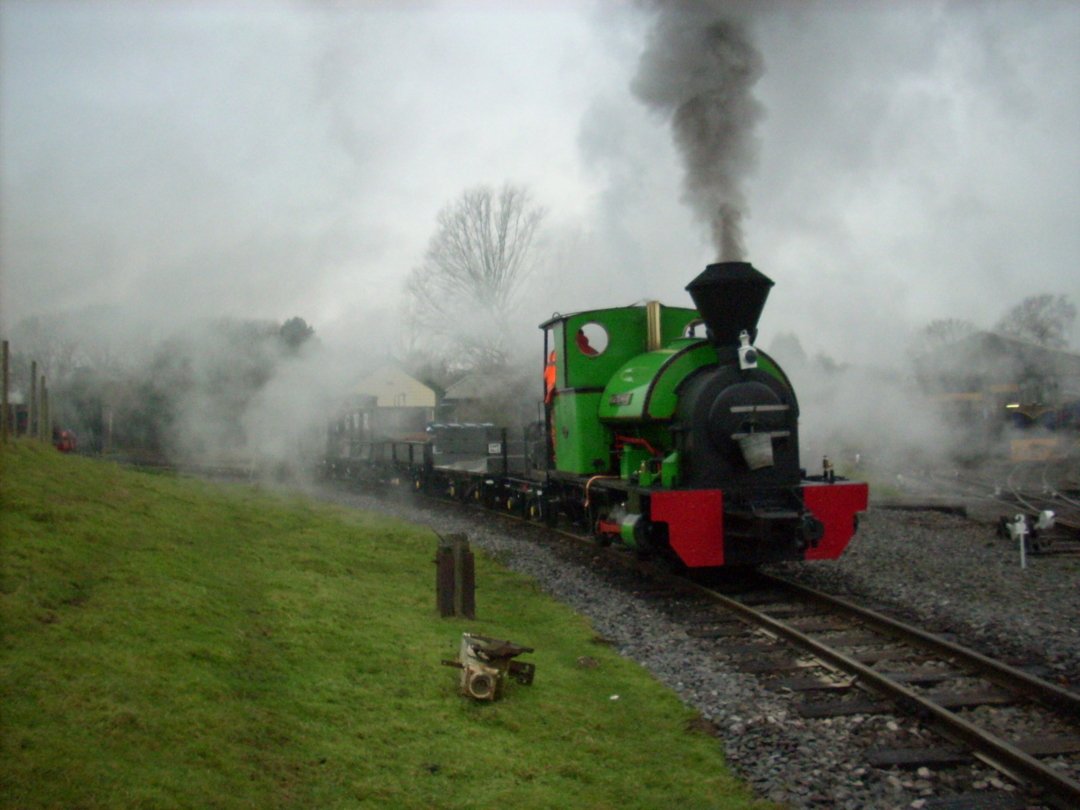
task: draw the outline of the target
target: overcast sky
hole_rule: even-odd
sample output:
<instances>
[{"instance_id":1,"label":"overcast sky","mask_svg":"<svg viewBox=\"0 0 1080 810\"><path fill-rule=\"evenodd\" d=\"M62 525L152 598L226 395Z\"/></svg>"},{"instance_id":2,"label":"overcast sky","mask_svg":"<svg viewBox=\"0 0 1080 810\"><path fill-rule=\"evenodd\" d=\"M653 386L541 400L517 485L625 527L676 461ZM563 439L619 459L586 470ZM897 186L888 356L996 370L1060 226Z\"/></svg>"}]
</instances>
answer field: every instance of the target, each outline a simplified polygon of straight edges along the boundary
<instances>
[{"instance_id":1,"label":"overcast sky","mask_svg":"<svg viewBox=\"0 0 1080 810\"><path fill-rule=\"evenodd\" d=\"M149 320L164 330L201 316L305 317L327 341L345 340L365 325L394 319L405 274L422 259L439 207L476 184L523 183L548 212L525 331L553 312L629 303L651 297L685 305L683 287L715 257L707 229L680 200L683 174L666 119L644 107L630 90L652 19L645 6L612 2L284 3L262 2L0 2L0 329L30 315L94 311ZM1024 296L1048 292L1080 300L1080 2L822 3L774 4L753 13L750 27L766 68L753 93L766 112L755 128L757 166L745 181L747 257L777 283L760 327L763 345L780 332L797 332L807 349L862 363L898 353L909 330L936 318L959 317L988 327Z\"/></svg>"}]
</instances>

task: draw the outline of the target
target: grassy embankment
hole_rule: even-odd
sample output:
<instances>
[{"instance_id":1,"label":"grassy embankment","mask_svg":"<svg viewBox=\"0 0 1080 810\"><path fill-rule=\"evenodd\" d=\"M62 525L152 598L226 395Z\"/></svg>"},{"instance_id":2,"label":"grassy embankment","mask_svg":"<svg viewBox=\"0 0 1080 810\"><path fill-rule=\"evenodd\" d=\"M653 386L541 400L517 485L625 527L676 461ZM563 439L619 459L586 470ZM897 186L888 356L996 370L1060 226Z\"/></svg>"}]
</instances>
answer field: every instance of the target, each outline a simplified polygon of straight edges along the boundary
<instances>
[{"instance_id":1,"label":"grassy embankment","mask_svg":"<svg viewBox=\"0 0 1080 810\"><path fill-rule=\"evenodd\" d=\"M434 610L434 537L429 531L375 516L235 486L216 488L202 481L132 471L25 444L2 450L0 585L2 656L0 660L0 803L6 807L522 807L656 808L669 807L760 807L727 775L716 740L691 729L692 714L641 670L595 642L586 622L540 594L528 581L478 558L478 622L439 619ZM456 694L458 671L438 665L441 658L453 658L465 629L533 645L537 676L533 687L511 684L503 702L480 706ZM598 660L595 669L576 665L581 655Z\"/></svg>"}]
</instances>

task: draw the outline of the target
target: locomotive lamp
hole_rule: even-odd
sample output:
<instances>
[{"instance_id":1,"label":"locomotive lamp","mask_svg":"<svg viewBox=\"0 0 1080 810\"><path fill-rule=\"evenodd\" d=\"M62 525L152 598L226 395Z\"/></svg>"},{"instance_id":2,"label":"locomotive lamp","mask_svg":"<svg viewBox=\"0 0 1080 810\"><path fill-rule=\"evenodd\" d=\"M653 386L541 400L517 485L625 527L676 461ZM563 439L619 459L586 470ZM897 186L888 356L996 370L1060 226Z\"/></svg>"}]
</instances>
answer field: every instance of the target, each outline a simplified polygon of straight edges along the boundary
<instances>
[{"instance_id":1,"label":"locomotive lamp","mask_svg":"<svg viewBox=\"0 0 1080 810\"><path fill-rule=\"evenodd\" d=\"M742 330L739 335L740 343L738 350L739 361L741 370L745 370L757 368L757 352L752 345L750 336L747 330Z\"/></svg>"}]
</instances>

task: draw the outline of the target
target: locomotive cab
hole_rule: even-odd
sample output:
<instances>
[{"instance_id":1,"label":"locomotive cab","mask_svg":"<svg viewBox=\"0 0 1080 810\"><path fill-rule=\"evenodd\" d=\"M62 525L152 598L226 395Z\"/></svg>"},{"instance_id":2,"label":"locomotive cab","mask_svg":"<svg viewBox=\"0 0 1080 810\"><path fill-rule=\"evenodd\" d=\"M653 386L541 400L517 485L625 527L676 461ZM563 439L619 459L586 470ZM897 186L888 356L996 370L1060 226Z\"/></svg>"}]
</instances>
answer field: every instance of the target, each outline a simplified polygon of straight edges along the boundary
<instances>
[{"instance_id":1,"label":"locomotive cab","mask_svg":"<svg viewBox=\"0 0 1080 810\"><path fill-rule=\"evenodd\" d=\"M546 424L550 439L551 469L557 473L587 476L613 474L618 468L615 430L600 414L611 397L606 395L609 382L627 371L625 367L644 353L680 337L699 316L694 309L666 307L652 302L648 305L588 311L563 316L558 315L541 325L545 332L544 354L546 359L545 382Z\"/></svg>"}]
</instances>

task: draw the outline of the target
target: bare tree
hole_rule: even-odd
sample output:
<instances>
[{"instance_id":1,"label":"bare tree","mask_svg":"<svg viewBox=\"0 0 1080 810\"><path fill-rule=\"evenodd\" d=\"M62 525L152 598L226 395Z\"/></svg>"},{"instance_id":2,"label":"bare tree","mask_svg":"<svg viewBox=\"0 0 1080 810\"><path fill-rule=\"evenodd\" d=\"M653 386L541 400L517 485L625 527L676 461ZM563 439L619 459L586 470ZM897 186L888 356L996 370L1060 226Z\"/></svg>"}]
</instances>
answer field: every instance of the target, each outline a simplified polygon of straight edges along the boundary
<instances>
[{"instance_id":1,"label":"bare tree","mask_svg":"<svg viewBox=\"0 0 1080 810\"><path fill-rule=\"evenodd\" d=\"M296 355L305 343L313 338L315 331L302 317L294 316L283 323L278 332L278 338L287 353Z\"/></svg>"},{"instance_id":2,"label":"bare tree","mask_svg":"<svg viewBox=\"0 0 1080 810\"><path fill-rule=\"evenodd\" d=\"M936 319L930 322L915 334L910 350L911 355L917 358L923 358L933 354L943 348L975 334L978 330L975 324L966 320L957 318Z\"/></svg>"},{"instance_id":3,"label":"bare tree","mask_svg":"<svg viewBox=\"0 0 1080 810\"><path fill-rule=\"evenodd\" d=\"M469 189L439 212L436 231L429 243L423 263L412 270L406 283L407 316L416 330L446 346L473 365L505 361L505 333L519 307L524 284L532 269L531 251L534 235L546 212L532 202L526 189L506 183L498 192L486 186Z\"/></svg>"},{"instance_id":4,"label":"bare tree","mask_svg":"<svg viewBox=\"0 0 1080 810\"><path fill-rule=\"evenodd\" d=\"M17 323L11 334L14 355L12 366L18 376L23 366L28 370L32 359L37 362L41 373L55 384L67 378L76 368L84 363L86 350L63 317L54 315L28 317Z\"/></svg>"},{"instance_id":5,"label":"bare tree","mask_svg":"<svg viewBox=\"0 0 1080 810\"><path fill-rule=\"evenodd\" d=\"M1004 334L1024 339L1048 348L1062 349L1066 347L1077 314L1076 307L1063 295L1045 294L1026 298L1007 312L996 326L996 330Z\"/></svg>"}]
</instances>

